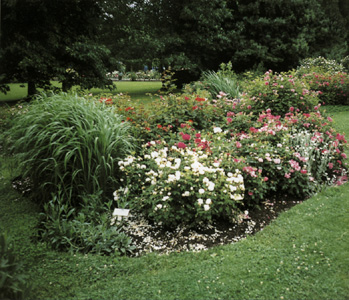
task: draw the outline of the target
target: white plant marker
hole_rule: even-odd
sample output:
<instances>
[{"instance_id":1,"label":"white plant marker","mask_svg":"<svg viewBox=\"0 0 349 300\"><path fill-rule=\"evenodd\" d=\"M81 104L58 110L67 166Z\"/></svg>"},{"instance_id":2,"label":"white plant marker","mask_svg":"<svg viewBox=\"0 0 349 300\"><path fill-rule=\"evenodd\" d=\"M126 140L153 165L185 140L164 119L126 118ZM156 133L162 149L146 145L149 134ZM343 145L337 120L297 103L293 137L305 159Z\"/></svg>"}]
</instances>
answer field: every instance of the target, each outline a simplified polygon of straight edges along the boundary
<instances>
[{"instance_id":1,"label":"white plant marker","mask_svg":"<svg viewBox=\"0 0 349 300\"><path fill-rule=\"evenodd\" d=\"M117 217L117 220L120 221L124 218L128 218L130 209L115 208L113 212L113 217Z\"/></svg>"}]
</instances>

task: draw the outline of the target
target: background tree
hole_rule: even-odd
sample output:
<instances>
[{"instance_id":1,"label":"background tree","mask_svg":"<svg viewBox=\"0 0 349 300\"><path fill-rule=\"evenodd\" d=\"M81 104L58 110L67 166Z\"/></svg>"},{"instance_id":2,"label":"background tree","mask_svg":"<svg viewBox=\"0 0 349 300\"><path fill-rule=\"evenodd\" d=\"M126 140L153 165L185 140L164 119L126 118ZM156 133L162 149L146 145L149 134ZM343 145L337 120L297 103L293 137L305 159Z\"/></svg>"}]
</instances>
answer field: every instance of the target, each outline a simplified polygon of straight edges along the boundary
<instances>
[{"instance_id":1,"label":"background tree","mask_svg":"<svg viewBox=\"0 0 349 300\"><path fill-rule=\"evenodd\" d=\"M348 19L340 12L345 10L345 0L246 0L242 1L232 0L221 1L217 0L171 0L127 1L113 1L118 4L115 16L109 20L114 30L114 38L108 37L111 42L113 53L120 56L123 61L130 62L136 58L144 62L159 58L163 65L170 65L174 68L188 68L201 70L217 68L221 62L233 61L234 70L239 71L258 68L263 69L285 70L297 66L300 60L308 56L321 55L333 58L344 57L348 52L348 46L346 41L348 37Z\"/></svg>"},{"instance_id":2,"label":"background tree","mask_svg":"<svg viewBox=\"0 0 349 300\"><path fill-rule=\"evenodd\" d=\"M30 0L2 0L2 36L1 65L2 83L7 83L14 80L20 82L28 82L28 95L34 94L37 87L43 87L50 84L50 79L57 78L63 85L64 91L76 83L83 88L99 87L111 84L104 78L108 68L113 62L110 57L110 51L104 46L100 44L98 39L101 28L101 22L105 13L99 1L89 0L71 0L67 1L53 0L48 1Z\"/></svg>"}]
</instances>

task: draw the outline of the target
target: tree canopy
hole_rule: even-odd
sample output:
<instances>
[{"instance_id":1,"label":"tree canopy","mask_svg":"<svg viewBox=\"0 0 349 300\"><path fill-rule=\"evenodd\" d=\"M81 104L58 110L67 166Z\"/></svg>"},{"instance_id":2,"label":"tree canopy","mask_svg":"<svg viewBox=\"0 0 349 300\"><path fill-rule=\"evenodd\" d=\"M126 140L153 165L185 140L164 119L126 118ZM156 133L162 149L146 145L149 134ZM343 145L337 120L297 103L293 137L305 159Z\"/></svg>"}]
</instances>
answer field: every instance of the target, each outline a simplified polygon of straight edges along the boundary
<instances>
[{"instance_id":1,"label":"tree canopy","mask_svg":"<svg viewBox=\"0 0 349 300\"><path fill-rule=\"evenodd\" d=\"M84 88L89 88L95 86L103 86L109 84L105 76L107 68L112 62L109 49L99 42L99 33L104 11L97 1L91 0L72 0L68 1L54 0L47 1L31 0L3 0L2 7L1 62L1 82L7 83L13 80L21 82L28 82L28 93L33 94L38 86L42 87L49 84L51 79L56 78L63 83L63 89L67 89L75 83Z\"/></svg>"},{"instance_id":2,"label":"tree canopy","mask_svg":"<svg viewBox=\"0 0 349 300\"><path fill-rule=\"evenodd\" d=\"M112 32L106 30L105 39L111 46L111 52L125 62L131 62L137 59L144 62L157 58L164 63L176 68L191 68L208 69L217 67L222 62L232 61L235 69L239 71L258 68L271 68L277 70L283 70L294 67L305 57L320 55L332 58L341 58L349 53L347 44L349 19L343 11L348 8L345 4L345 0L335 0L331 1L319 0L194 0L187 1L181 0L152 0L118 1L114 0L109 2L114 9L115 14L108 21L108 28L113 28Z\"/></svg>"},{"instance_id":3,"label":"tree canopy","mask_svg":"<svg viewBox=\"0 0 349 300\"><path fill-rule=\"evenodd\" d=\"M234 71L240 72L251 69L272 69L276 71L286 70L297 66L301 60L307 57L321 55L334 60L348 55L349 7L347 0L187 0L110 0L106 1L86 0L2 0L0 71L0 85L15 80L22 82L29 82L29 93L35 92L35 87L47 85L55 77L62 83L65 90L75 83L85 88L110 84L106 78L106 72L117 69L117 60L125 63L128 68L138 70L141 65L146 65L170 66L175 69L189 69L198 71L217 68L223 62L232 61Z\"/></svg>"}]
</instances>

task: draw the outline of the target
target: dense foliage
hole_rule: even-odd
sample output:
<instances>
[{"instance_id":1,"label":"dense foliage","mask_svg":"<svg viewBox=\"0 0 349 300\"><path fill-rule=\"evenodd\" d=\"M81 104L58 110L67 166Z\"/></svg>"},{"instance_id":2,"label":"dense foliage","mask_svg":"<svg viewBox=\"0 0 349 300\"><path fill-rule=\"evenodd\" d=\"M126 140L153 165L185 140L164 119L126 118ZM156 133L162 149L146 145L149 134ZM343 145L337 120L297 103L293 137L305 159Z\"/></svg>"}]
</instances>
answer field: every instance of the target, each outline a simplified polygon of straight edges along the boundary
<instances>
[{"instance_id":1,"label":"dense foliage","mask_svg":"<svg viewBox=\"0 0 349 300\"><path fill-rule=\"evenodd\" d=\"M10 237L6 233L1 230L0 233L0 299L24 299L24 296L27 291L27 284L28 276L24 274L24 268L22 263L18 259L16 255L13 242Z\"/></svg>"},{"instance_id":2,"label":"dense foliage","mask_svg":"<svg viewBox=\"0 0 349 300\"><path fill-rule=\"evenodd\" d=\"M109 1L110 17L105 23L105 31L104 40L114 54L131 68L143 68L144 64L156 67L171 65L175 69L187 68L192 69L216 69L222 61L232 61L235 70L239 72L250 69L284 71L297 66L302 58L321 55L338 60L348 54L348 22L349 8L345 0L328 1L316 0L297 1L281 0L237 1L233 0L219 1L196 0L186 1L125 1Z\"/></svg>"},{"instance_id":3,"label":"dense foliage","mask_svg":"<svg viewBox=\"0 0 349 300\"><path fill-rule=\"evenodd\" d=\"M101 4L94 0L81 1L77 0L71 1L43 1L23 0L17 1L5 0L1 2L2 14L1 42L0 63L1 67L0 76L0 86L14 81L21 82L28 82L28 95L36 94L36 88L50 86L50 80L57 79L63 84L63 90L67 90L73 85L79 85L83 88L100 87L105 86L111 83L105 76L109 67L113 62L110 51L98 41L101 20L104 13Z\"/></svg>"}]
</instances>

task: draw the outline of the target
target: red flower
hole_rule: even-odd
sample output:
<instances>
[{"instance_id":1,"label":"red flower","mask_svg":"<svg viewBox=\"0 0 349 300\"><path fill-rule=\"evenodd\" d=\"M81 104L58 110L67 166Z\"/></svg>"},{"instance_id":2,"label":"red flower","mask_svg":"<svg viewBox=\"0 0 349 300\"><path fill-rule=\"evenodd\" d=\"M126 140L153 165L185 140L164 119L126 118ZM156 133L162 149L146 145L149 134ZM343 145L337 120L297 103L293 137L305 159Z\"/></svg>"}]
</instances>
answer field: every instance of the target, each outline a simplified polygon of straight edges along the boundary
<instances>
[{"instance_id":1,"label":"red flower","mask_svg":"<svg viewBox=\"0 0 349 300\"><path fill-rule=\"evenodd\" d=\"M132 107L128 107L124 110L127 111L135 109Z\"/></svg>"},{"instance_id":2,"label":"red flower","mask_svg":"<svg viewBox=\"0 0 349 300\"><path fill-rule=\"evenodd\" d=\"M178 148L182 148L183 149L187 147L187 145L185 143L181 142L180 142L177 144Z\"/></svg>"},{"instance_id":3,"label":"red flower","mask_svg":"<svg viewBox=\"0 0 349 300\"><path fill-rule=\"evenodd\" d=\"M207 100L204 98L196 97L196 99L195 100L199 102L202 102Z\"/></svg>"},{"instance_id":4,"label":"red flower","mask_svg":"<svg viewBox=\"0 0 349 300\"><path fill-rule=\"evenodd\" d=\"M100 98L99 102L107 104L113 104L113 102L111 98Z\"/></svg>"},{"instance_id":5,"label":"red flower","mask_svg":"<svg viewBox=\"0 0 349 300\"><path fill-rule=\"evenodd\" d=\"M199 138L197 138L194 140L196 144L197 144L201 142L201 139Z\"/></svg>"},{"instance_id":6,"label":"red flower","mask_svg":"<svg viewBox=\"0 0 349 300\"><path fill-rule=\"evenodd\" d=\"M227 117L227 122L228 124L232 122L233 120L233 119L229 117L228 119Z\"/></svg>"},{"instance_id":7,"label":"red flower","mask_svg":"<svg viewBox=\"0 0 349 300\"><path fill-rule=\"evenodd\" d=\"M236 147L239 148L243 147L242 146L241 143L237 141L236 143Z\"/></svg>"},{"instance_id":8,"label":"red flower","mask_svg":"<svg viewBox=\"0 0 349 300\"><path fill-rule=\"evenodd\" d=\"M191 138L192 137L188 134L183 134L185 135L182 135L183 140L185 140L189 141Z\"/></svg>"},{"instance_id":9,"label":"red flower","mask_svg":"<svg viewBox=\"0 0 349 300\"><path fill-rule=\"evenodd\" d=\"M200 133L196 133L195 136L196 138L200 138L201 136L201 134Z\"/></svg>"},{"instance_id":10,"label":"red flower","mask_svg":"<svg viewBox=\"0 0 349 300\"><path fill-rule=\"evenodd\" d=\"M186 96L185 95L185 100L189 100L190 98Z\"/></svg>"},{"instance_id":11,"label":"red flower","mask_svg":"<svg viewBox=\"0 0 349 300\"><path fill-rule=\"evenodd\" d=\"M307 170L302 169L300 172L303 174L307 174Z\"/></svg>"}]
</instances>

